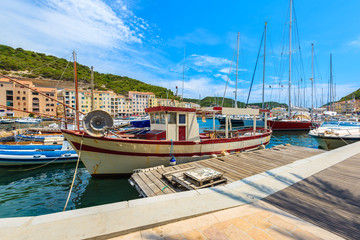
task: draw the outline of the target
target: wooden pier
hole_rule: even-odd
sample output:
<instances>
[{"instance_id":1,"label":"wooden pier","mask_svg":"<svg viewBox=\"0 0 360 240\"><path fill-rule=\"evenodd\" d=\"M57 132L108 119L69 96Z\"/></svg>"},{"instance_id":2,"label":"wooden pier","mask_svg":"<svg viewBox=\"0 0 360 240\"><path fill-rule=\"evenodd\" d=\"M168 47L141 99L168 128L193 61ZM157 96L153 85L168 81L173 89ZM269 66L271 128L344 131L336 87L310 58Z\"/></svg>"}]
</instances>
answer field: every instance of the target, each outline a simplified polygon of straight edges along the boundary
<instances>
[{"instance_id":1,"label":"wooden pier","mask_svg":"<svg viewBox=\"0 0 360 240\"><path fill-rule=\"evenodd\" d=\"M132 175L129 181L138 191L144 197L150 197L184 191L192 189L196 189L229 183L249 177L275 168L280 167L305 158L322 153L324 150L303 147L290 145L279 145L272 148L239 153L183 164L167 167L161 166L140 170ZM207 172L211 171L215 179L207 178L203 182L191 176L193 171L200 170Z\"/></svg>"}]
</instances>

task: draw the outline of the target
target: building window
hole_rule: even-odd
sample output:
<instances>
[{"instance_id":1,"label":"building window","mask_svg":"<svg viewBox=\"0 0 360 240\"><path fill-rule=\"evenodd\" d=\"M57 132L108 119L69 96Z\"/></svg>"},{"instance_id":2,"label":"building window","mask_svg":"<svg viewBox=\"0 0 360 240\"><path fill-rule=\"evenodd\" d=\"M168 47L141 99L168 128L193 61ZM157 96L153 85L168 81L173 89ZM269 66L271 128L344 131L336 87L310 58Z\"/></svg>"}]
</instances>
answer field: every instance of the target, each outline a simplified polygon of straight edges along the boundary
<instances>
[{"instance_id":1,"label":"building window","mask_svg":"<svg viewBox=\"0 0 360 240\"><path fill-rule=\"evenodd\" d=\"M22 97L22 100L26 100L26 97Z\"/></svg>"},{"instance_id":2,"label":"building window","mask_svg":"<svg viewBox=\"0 0 360 240\"><path fill-rule=\"evenodd\" d=\"M17 97L16 100L20 100L20 97Z\"/></svg>"}]
</instances>

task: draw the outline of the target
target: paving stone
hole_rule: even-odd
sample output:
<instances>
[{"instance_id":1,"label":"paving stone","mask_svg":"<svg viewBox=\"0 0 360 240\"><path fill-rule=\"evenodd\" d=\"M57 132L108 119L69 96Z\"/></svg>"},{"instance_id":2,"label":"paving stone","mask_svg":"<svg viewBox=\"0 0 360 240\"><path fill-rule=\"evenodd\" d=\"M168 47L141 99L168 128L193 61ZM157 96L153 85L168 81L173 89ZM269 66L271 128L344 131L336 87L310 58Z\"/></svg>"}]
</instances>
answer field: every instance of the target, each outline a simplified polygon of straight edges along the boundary
<instances>
[{"instance_id":1,"label":"paving stone","mask_svg":"<svg viewBox=\"0 0 360 240\"><path fill-rule=\"evenodd\" d=\"M227 240L228 238L225 234L221 232L217 229L213 227L210 227L201 232L206 236L204 237L208 238L210 240Z\"/></svg>"},{"instance_id":2,"label":"paving stone","mask_svg":"<svg viewBox=\"0 0 360 240\"><path fill-rule=\"evenodd\" d=\"M182 235L178 234L176 235L174 235L163 238L165 240L184 240L184 237Z\"/></svg>"},{"instance_id":3,"label":"paving stone","mask_svg":"<svg viewBox=\"0 0 360 240\"><path fill-rule=\"evenodd\" d=\"M246 232L247 231L251 229L254 226L242 218L236 218L231 220L231 223L237 227L241 230Z\"/></svg>"},{"instance_id":4,"label":"paving stone","mask_svg":"<svg viewBox=\"0 0 360 240\"><path fill-rule=\"evenodd\" d=\"M287 231L283 229L275 228L270 228L267 232L269 235L278 240L294 240L295 238L293 234L292 236L292 233Z\"/></svg>"},{"instance_id":5,"label":"paving stone","mask_svg":"<svg viewBox=\"0 0 360 240\"><path fill-rule=\"evenodd\" d=\"M270 236L270 235L263 231L255 227L255 228L250 229L247 233L249 236L255 240L274 240L276 239Z\"/></svg>"},{"instance_id":6,"label":"paving stone","mask_svg":"<svg viewBox=\"0 0 360 240\"><path fill-rule=\"evenodd\" d=\"M187 240L204 240L206 239L199 231L193 230L195 231L190 231L182 234L185 238Z\"/></svg>"},{"instance_id":7,"label":"paving stone","mask_svg":"<svg viewBox=\"0 0 360 240\"><path fill-rule=\"evenodd\" d=\"M278 227L282 229L287 229L285 230L291 231L295 229L296 227L296 226L292 224L280 217L275 215L276 216L271 216L267 221L272 224L277 226Z\"/></svg>"},{"instance_id":8,"label":"paving stone","mask_svg":"<svg viewBox=\"0 0 360 240\"><path fill-rule=\"evenodd\" d=\"M240 240L238 239L245 240L252 240L252 239L246 232L242 231L237 227L235 225L231 225L226 229L225 234L230 238L228 239L235 240Z\"/></svg>"}]
</instances>

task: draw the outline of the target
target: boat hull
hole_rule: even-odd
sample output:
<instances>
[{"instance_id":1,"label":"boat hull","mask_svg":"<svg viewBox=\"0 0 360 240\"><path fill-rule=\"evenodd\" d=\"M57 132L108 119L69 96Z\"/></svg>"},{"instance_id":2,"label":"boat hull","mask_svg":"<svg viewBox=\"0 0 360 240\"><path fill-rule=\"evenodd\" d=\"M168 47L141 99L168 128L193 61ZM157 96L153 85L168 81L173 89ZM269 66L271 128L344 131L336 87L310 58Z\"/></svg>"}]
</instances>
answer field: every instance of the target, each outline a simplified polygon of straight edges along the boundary
<instances>
[{"instance_id":1,"label":"boat hull","mask_svg":"<svg viewBox=\"0 0 360 240\"><path fill-rule=\"evenodd\" d=\"M308 134L315 139L320 147L326 150L330 150L334 149L353 143L357 141L360 141L360 138L341 138L343 139L336 137L326 137L313 134Z\"/></svg>"},{"instance_id":2,"label":"boat hull","mask_svg":"<svg viewBox=\"0 0 360 240\"><path fill-rule=\"evenodd\" d=\"M287 120L268 120L267 123L270 128L274 131L309 131L312 125L313 124L309 121L305 121Z\"/></svg>"},{"instance_id":3,"label":"boat hull","mask_svg":"<svg viewBox=\"0 0 360 240\"><path fill-rule=\"evenodd\" d=\"M52 163L58 163L73 162L77 161L78 157L75 151L63 151L40 151L36 152L32 151L24 151L14 152L4 151L0 151L0 166L10 166L29 165L44 164L53 161Z\"/></svg>"},{"instance_id":4,"label":"boat hull","mask_svg":"<svg viewBox=\"0 0 360 240\"><path fill-rule=\"evenodd\" d=\"M209 158L214 154L219 155L225 152L234 152L250 150L269 143L271 135L270 129L265 133L258 134L254 136L245 136L236 138L224 139L211 139L200 142L186 141L157 141L151 140L129 139L97 138L86 135L82 132L76 131L63 130L63 134L79 155L81 151L81 159L91 175L96 176L102 176L107 175L111 176L118 175L130 175L135 169L146 168L162 165L166 166L170 166L170 153L175 156L177 164Z\"/></svg>"}]
</instances>

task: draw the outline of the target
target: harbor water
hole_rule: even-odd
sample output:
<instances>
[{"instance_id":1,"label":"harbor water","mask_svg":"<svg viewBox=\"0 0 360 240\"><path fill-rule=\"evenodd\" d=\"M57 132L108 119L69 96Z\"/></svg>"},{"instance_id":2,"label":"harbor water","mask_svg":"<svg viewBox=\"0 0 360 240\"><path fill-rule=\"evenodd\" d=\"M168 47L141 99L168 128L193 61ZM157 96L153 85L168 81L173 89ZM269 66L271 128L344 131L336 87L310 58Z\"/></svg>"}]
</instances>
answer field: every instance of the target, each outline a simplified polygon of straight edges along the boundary
<instances>
[{"instance_id":1,"label":"harbor water","mask_svg":"<svg viewBox=\"0 0 360 240\"><path fill-rule=\"evenodd\" d=\"M37 168L36 166L16 167L0 167L0 218L40 215L62 211L64 207L70 187L75 169L75 163L67 163L63 164L55 164ZM127 179L104 179L92 178L84 166L80 164L67 210L87 207L139 198L137 191L129 184ZM268 147L286 143L313 148L317 148L318 146L315 140L310 137L307 132L275 132ZM212 128L212 118L203 123L199 118L200 129L208 128ZM217 122L216 127L220 127Z\"/></svg>"}]
</instances>

